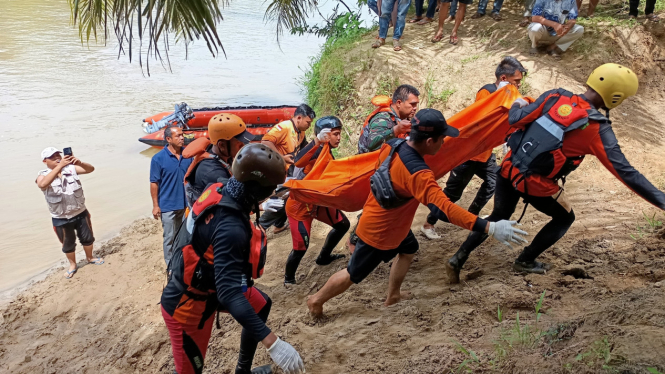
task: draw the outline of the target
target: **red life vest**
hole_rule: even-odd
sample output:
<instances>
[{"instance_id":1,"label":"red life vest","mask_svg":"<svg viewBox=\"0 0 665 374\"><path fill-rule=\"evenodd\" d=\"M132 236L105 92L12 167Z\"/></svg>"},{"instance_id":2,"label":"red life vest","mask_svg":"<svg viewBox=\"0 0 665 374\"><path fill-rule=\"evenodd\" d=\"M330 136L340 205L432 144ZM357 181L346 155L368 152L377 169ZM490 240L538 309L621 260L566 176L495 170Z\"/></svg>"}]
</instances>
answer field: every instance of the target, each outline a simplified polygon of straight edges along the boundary
<instances>
[{"instance_id":1,"label":"red life vest","mask_svg":"<svg viewBox=\"0 0 665 374\"><path fill-rule=\"evenodd\" d=\"M206 213L215 206L222 206L233 209L240 210L239 204L229 197L222 195L223 183L216 183L209 186L194 203L191 212L194 225L188 229L187 221L181 225L173 245L174 251L168 267L169 281L177 272L176 281L181 291L196 300L204 300L216 293L214 269L214 250L212 244L206 248L197 248L192 245L193 233L197 224L208 216ZM252 235L248 251L245 255L247 265L250 269L251 279L257 279L262 276L266 260L267 246L267 239L264 229L259 225L249 220L250 227Z\"/></svg>"},{"instance_id":2,"label":"red life vest","mask_svg":"<svg viewBox=\"0 0 665 374\"><path fill-rule=\"evenodd\" d=\"M514 185L518 184L526 177L535 174L556 180L563 178L578 167L583 160L583 156L571 158L566 157L562 151L564 135L573 130L585 128L589 122L589 116L593 114L577 106L571 99L573 94L561 88L559 97L546 104L543 109L544 114L529 125L523 130L519 130L511 134L507 142L512 152L510 159L513 167L520 171L512 181L512 168L510 178Z\"/></svg>"}]
</instances>

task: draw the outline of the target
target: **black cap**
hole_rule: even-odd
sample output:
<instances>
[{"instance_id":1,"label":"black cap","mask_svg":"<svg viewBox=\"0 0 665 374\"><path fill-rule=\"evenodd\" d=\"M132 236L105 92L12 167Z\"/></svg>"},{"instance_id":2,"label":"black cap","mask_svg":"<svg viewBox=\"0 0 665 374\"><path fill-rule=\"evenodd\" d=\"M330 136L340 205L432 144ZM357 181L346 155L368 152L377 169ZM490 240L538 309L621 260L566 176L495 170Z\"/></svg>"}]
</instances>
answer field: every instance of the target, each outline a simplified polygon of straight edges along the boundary
<instances>
[{"instance_id":1,"label":"black cap","mask_svg":"<svg viewBox=\"0 0 665 374\"><path fill-rule=\"evenodd\" d=\"M428 109L423 109L417 112L411 121L413 130L437 137L441 135L456 137L459 135L459 130L448 125L442 113L436 109L426 108Z\"/></svg>"},{"instance_id":2,"label":"black cap","mask_svg":"<svg viewBox=\"0 0 665 374\"><path fill-rule=\"evenodd\" d=\"M254 134L250 133L249 131L245 130L244 132L240 134L235 136L234 138L246 145L253 141L254 141L255 137Z\"/></svg>"}]
</instances>

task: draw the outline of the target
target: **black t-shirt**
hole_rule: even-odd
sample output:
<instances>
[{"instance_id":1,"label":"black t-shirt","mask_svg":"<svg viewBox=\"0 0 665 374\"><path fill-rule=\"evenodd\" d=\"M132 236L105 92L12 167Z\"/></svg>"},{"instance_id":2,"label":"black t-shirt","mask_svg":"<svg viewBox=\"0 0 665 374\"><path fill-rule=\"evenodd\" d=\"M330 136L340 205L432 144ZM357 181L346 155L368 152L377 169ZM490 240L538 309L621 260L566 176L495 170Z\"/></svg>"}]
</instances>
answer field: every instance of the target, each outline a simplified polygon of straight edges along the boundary
<instances>
[{"instance_id":1,"label":"black t-shirt","mask_svg":"<svg viewBox=\"0 0 665 374\"><path fill-rule=\"evenodd\" d=\"M191 187L200 195L208 185L218 182L221 179L229 179L231 175L228 169L222 165L222 164L217 158L206 158L199 163L192 172L194 174L193 183L191 183Z\"/></svg>"}]
</instances>

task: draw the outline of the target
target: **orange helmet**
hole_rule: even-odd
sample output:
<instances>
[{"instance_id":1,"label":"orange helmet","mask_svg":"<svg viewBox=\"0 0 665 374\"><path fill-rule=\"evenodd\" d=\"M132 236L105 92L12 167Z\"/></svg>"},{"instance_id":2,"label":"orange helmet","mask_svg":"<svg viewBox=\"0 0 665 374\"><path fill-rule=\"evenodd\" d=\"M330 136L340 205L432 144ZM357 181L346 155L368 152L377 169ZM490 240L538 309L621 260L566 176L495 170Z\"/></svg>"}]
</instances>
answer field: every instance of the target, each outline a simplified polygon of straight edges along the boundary
<instances>
[{"instance_id":1,"label":"orange helmet","mask_svg":"<svg viewBox=\"0 0 665 374\"><path fill-rule=\"evenodd\" d=\"M216 144L220 140L229 140L235 138L244 144L248 144L254 139L254 135L247 131L244 121L237 115L226 113L220 113L211 118L208 125L208 135L212 144Z\"/></svg>"}]
</instances>

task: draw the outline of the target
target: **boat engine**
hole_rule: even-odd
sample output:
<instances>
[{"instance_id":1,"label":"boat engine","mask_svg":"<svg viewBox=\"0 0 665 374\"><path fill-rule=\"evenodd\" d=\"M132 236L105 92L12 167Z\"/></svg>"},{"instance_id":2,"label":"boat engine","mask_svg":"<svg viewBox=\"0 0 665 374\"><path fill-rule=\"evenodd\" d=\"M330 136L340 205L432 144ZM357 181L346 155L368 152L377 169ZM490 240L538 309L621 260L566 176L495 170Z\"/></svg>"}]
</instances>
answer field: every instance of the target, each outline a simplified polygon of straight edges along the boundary
<instances>
[{"instance_id":1,"label":"boat engine","mask_svg":"<svg viewBox=\"0 0 665 374\"><path fill-rule=\"evenodd\" d=\"M143 126L143 131L148 134L154 133L168 126L177 126L185 129L189 129L188 122L195 117L192 110L186 103L183 102L176 105L173 113L164 117L161 120L157 121L152 120L151 125L144 121Z\"/></svg>"}]
</instances>

